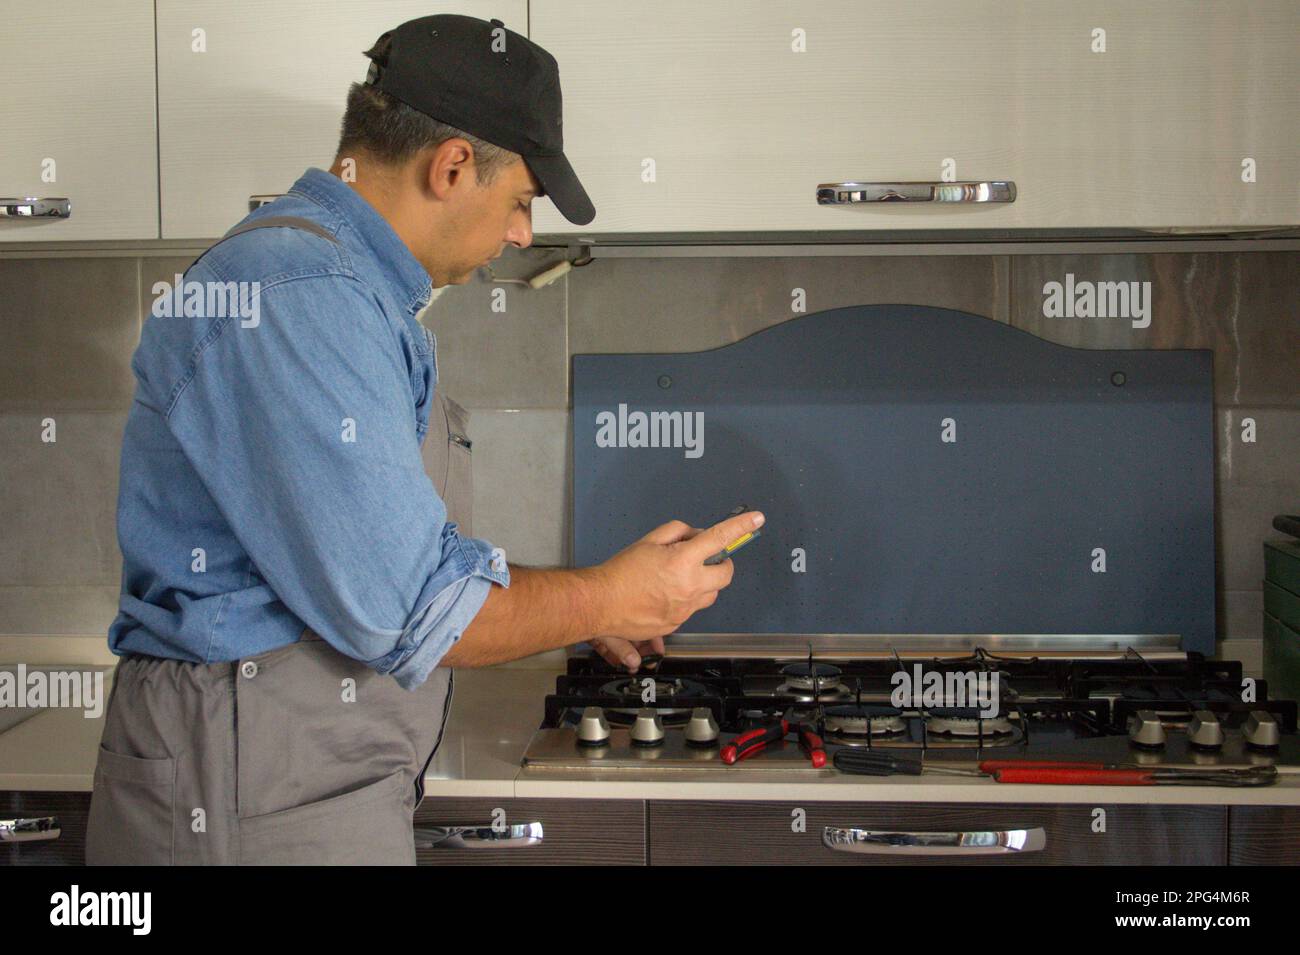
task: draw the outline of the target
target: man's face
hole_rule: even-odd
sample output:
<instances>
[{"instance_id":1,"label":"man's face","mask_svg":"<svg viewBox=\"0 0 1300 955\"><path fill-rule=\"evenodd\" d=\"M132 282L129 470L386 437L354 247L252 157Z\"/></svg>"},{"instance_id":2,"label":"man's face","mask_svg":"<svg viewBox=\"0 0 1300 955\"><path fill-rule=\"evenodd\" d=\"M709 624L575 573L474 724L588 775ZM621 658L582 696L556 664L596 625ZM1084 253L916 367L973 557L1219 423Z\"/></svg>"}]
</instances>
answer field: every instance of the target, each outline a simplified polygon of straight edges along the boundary
<instances>
[{"instance_id":1,"label":"man's face","mask_svg":"<svg viewBox=\"0 0 1300 955\"><path fill-rule=\"evenodd\" d=\"M439 214L428 236L429 245L420 256L430 273L434 287L468 283L476 270L499 256L507 243L524 249L532 242L531 201L540 191L541 185L522 159L500 169L490 185L480 185L473 162L457 162L454 154L449 161L435 159L429 168L430 180L440 193Z\"/></svg>"}]
</instances>

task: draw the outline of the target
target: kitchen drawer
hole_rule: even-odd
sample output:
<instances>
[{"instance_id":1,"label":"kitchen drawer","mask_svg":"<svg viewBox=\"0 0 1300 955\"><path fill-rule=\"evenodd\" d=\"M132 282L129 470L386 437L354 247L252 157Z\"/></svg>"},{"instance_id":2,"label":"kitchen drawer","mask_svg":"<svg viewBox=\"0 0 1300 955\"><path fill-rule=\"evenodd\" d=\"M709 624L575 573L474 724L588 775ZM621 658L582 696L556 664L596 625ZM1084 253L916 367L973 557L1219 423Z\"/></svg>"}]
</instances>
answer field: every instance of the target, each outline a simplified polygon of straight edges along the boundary
<instances>
[{"instance_id":1,"label":"kitchen drawer","mask_svg":"<svg viewBox=\"0 0 1300 955\"><path fill-rule=\"evenodd\" d=\"M1300 807L1234 806L1229 808L1228 862L1233 865L1300 865Z\"/></svg>"},{"instance_id":2,"label":"kitchen drawer","mask_svg":"<svg viewBox=\"0 0 1300 955\"><path fill-rule=\"evenodd\" d=\"M516 799L427 797L416 811L415 827L458 825L491 825L494 811L503 810L506 825L539 822L543 825L543 840L539 845L508 849L474 849L430 848L417 850L417 864L440 865L482 864L644 865L646 861L645 803L636 800Z\"/></svg>"},{"instance_id":3,"label":"kitchen drawer","mask_svg":"<svg viewBox=\"0 0 1300 955\"><path fill-rule=\"evenodd\" d=\"M648 803L651 865L711 864L961 864L1224 864L1226 860L1227 807L1218 806L1046 805L985 804L955 805L875 803L770 803L659 801ZM1046 848L1032 853L973 856L966 860L954 855L911 857L900 855L869 855L831 850L821 842L825 826L911 832L962 831L1038 827L1046 831ZM792 811L804 809L807 823L803 832L792 831ZM1094 809L1105 809L1105 832L1093 833Z\"/></svg>"},{"instance_id":4,"label":"kitchen drawer","mask_svg":"<svg viewBox=\"0 0 1300 955\"><path fill-rule=\"evenodd\" d=\"M0 795L0 818L6 819L54 816L59 820L61 835L56 840L22 843L0 843L0 865L85 865L85 836L91 793L85 792L2 791Z\"/></svg>"}]
</instances>

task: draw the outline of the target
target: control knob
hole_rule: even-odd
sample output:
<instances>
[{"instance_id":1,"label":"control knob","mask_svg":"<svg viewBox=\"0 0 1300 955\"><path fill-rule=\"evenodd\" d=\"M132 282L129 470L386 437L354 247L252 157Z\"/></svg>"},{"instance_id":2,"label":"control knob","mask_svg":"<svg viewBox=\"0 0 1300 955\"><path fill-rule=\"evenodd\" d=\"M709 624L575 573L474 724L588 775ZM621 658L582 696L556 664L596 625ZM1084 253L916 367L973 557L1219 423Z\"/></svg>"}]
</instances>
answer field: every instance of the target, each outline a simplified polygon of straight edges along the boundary
<instances>
[{"instance_id":1,"label":"control knob","mask_svg":"<svg viewBox=\"0 0 1300 955\"><path fill-rule=\"evenodd\" d=\"M638 712L630 732L632 742L639 745L648 746L658 745L662 743L664 738L664 731L662 719L657 711L652 708L641 708Z\"/></svg>"},{"instance_id":2,"label":"control knob","mask_svg":"<svg viewBox=\"0 0 1300 955\"><path fill-rule=\"evenodd\" d=\"M610 726L601 707L597 706L588 706L583 711L577 729L578 740L581 745L592 746L604 745L608 742L610 735Z\"/></svg>"},{"instance_id":3,"label":"control knob","mask_svg":"<svg viewBox=\"0 0 1300 955\"><path fill-rule=\"evenodd\" d=\"M693 746L708 746L716 743L719 735L719 727L713 716L712 711L706 707L697 707L692 710L690 718L685 728L685 736L687 743Z\"/></svg>"},{"instance_id":4,"label":"control knob","mask_svg":"<svg viewBox=\"0 0 1300 955\"><path fill-rule=\"evenodd\" d=\"M1247 745L1258 748L1276 748L1280 742L1280 731L1277 721L1273 715L1266 711L1256 710L1250 712L1247 720L1241 729Z\"/></svg>"},{"instance_id":5,"label":"control knob","mask_svg":"<svg viewBox=\"0 0 1300 955\"><path fill-rule=\"evenodd\" d=\"M1128 728L1130 741L1140 746L1155 747L1164 746L1166 739L1166 735L1164 727L1157 713L1151 710L1140 710L1130 717Z\"/></svg>"},{"instance_id":6,"label":"control knob","mask_svg":"<svg viewBox=\"0 0 1300 955\"><path fill-rule=\"evenodd\" d=\"M1194 713L1187 730L1190 744L1195 747L1206 749L1211 749L1221 747L1224 741L1224 735L1222 727L1216 715L1211 711L1201 710Z\"/></svg>"}]
</instances>

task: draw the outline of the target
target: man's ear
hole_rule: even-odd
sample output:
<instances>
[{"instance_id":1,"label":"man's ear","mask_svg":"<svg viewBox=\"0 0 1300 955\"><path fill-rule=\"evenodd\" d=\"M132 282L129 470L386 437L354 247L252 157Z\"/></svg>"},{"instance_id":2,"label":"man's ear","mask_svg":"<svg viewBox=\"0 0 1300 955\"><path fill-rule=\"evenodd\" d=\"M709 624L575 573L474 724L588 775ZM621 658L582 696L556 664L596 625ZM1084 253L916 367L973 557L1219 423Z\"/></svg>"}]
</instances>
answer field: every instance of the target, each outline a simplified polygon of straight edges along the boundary
<instances>
[{"instance_id":1,"label":"man's ear","mask_svg":"<svg viewBox=\"0 0 1300 955\"><path fill-rule=\"evenodd\" d=\"M476 177L473 162L473 149L466 140L459 138L452 138L440 144L432 150L427 161L428 165L424 179L428 188L440 199L450 198L450 190L463 181L472 184Z\"/></svg>"}]
</instances>

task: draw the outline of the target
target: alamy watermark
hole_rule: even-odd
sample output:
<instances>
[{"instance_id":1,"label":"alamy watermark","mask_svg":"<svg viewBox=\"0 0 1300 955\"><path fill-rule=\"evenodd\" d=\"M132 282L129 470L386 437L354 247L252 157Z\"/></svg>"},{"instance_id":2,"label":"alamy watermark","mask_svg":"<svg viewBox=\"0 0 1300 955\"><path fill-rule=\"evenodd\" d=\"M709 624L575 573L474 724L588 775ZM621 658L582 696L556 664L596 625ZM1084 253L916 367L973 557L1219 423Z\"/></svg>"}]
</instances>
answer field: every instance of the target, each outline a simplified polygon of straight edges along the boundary
<instances>
[{"instance_id":1,"label":"alamy watermark","mask_svg":"<svg viewBox=\"0 0 1300 955\"><path fill-rule=\"evenodd\" d=\"M596 414L596 446L603 448L682 448L686 458L700 458L704 451L704 413L700 411L628 411L628 405L620 403L616 411L601 411Z\"/></svg>"},{"instance_id":2,"label":"alamy watermark","mask_svg":"<svg viewBox=\"0 0 1300 955\"><path fill-rule=\"evenodd\" d=\"M148 891L82 891L78 884L72 884L68 892L54 892L50 898L50 924L54 926L129 926L133 935L148 935L151 930L151 911L152 893Z\"/></svg>"},{"instance_id":3,"label":"alamy watermark","mask_svg":"<svg viewBox=\"0 0 1300 955\"><path fill-rule=\"evenodd\" d=\"M20 663L14 670L0 670L0 708L81 708L86 719L98 718L102 715L104 706L104 674L102 670L60 670L46 667L31 669Z\"/></svg>"},{"instance_id":4,"label":"alamy watermark","mask_svg":"<svg viewBox=\"0 0 1300 955\"><path fill-rule=\"evenodd\" d=\"M978 709L980 717L989 719L1000 715L999 672L986 670L968 671L925 671L921 664L916 663L911 673L901 669L891 675L891 705L899 709L968 708Z\"/></svg>"},{"instance_id":5,"label":"alamy watermark","mask_svg":"<svg viewBox=\"0 0 1300 955\"><path fill-rule=\"evenodd\" d=\"M260 324L260 282L185 281L183 274L175 274L173 283L159 281L150 288L155 297L151 307L151 314L158 318L189 317L222 318L226 317L239 318L241 327L252 328Z\"/></svg>"},{"instance_id":6,"label":"alamy watermark","mask_svg":"<svg viewBox=\"0 0 1300 955\"><path fill-rule=\"evenodd\" d=\"M1108 282L1076 281L1074 273L1066 273L1065 282L1048 281L1043 287L1043 316L1049 318L1113 318L1130 319L1133 328L1148 328L1151 323L1152 294L1150 281L1122 281Z\"/></svg>"}]
</instances>

